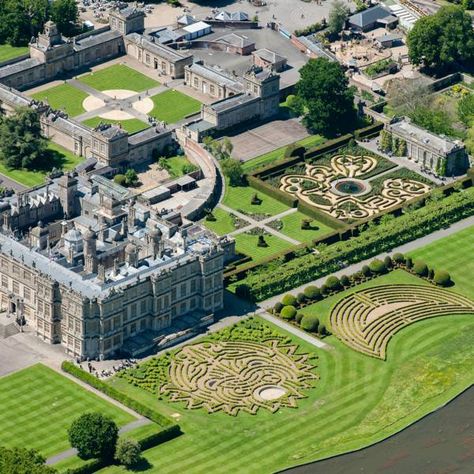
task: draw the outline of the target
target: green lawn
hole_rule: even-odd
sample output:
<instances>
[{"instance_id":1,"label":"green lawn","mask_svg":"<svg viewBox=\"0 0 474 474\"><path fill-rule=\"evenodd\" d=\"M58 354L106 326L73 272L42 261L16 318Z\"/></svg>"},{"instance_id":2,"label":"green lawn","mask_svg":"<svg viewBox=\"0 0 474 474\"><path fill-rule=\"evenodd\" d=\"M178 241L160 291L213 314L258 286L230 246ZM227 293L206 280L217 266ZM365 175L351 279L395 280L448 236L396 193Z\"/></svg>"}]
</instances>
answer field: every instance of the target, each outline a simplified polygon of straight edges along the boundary
<instances>
[{"instance_id":1,"label":"green lawn","mask_svg":"<svg viewBox=\"0 0 474 474\"><path fill-rule=\"evenodd\" d=\"M302 242L309 242L326 234L328 234L334 231L334 229L324 224L309 217L298 211L282 218L281 221L283 226L280 232ZM304 219L309 219L311 222L311 229L301 229L301 224Z\"/></svg>"},{"instance_id":2,"label":"green lawn","mask_svg":"<svg viewBox=\"0 0 474 474\"><path fill-rule=\"evenodd\" d=\"M83 157L77 156L59 145L49 141L48 148L49 152L43 164L45 168L34 170L19 169L19 170L7 168L4 164L0 162L0 173L5 175L10 178L25 186L30 187L36 186L43 183L48 172L52 170L53 167L67 171L74 169L79 163L83 161Z\"/></svg>"},{"instance_id":3,"label":"green lawn","mask_svg":"<svg viewBox=\"0 0 474 474\"><path fill-rule=\"evenodd\" d=\"M28 368L7 376L0 378L0 445L11 447L15 446L33 448L39 450L41 454L47 457L70 448L67 438L67 430L74 419L84 412L96 411L112 417L117 424L121 426L134 420L133 416L83 388L74 382L41 364L37 364Z\"/></svg>"},{"instance_id":4,"label":"green lawn","mask_svg":"<svg viewBox=\"0 0 474 474\"><path fill-rule=\"evenodd\" d=\"M32 98L46 102L54 109L63 110L72 117L78 116L85 112L85 110L82 105L84 100L88 97L88 94L67 83L65 83L44 90L36 93L32 94Z\"/></svg>"},{"instance_id":5,"label":"green lawn","mask_svg":"<svg viewBox=\"0 0 474 474\"><path fill-rule=\"evenodd\" d=\"M380 440L394 433L443 404L473 382L472 361L474 354L474 318L469 316L453 316L424 321L412 325L397 334L391 343L387 361L377 360L352 351L332 336L325 340L335 348L331 350L317 350L320 379L314 389L305 391L309 397L298 401L298 409L284 408L273 415L261 409L257 415L241 413L235 418L221 413L209 414L203 410L186 410L180 403L170 403L118 379L112 380L114 385L147 404L153 405L167 414L180 413L179 423L185 435L143 452L151 467L147 472L153 473L166 472L167 474L221 472L224 465L226 472L252 474L266 474L293 465L311 461L362 447ZM298 343L303 351L316 352L314 347L292 335L293 342ZM122 468L115 466L99 471L103 474L124 472Z\"/></svg>"},{"instance_id":6,"label":"green lawn","mask_svg":"<svg viewBox=\"0 0 474 474\"><path fill-rule=\"evenodd\" d=\"M168 90L152 97L154 108L149 114L159 120L170 124L178 122L187 116L199 112L201 104L199 101L180 92L175 90Z\"/></svg>"},{"instance_id":7,"label":"green lawn","mask_svg":"<svg viewBox=\"0 0 474 474\"><path fill-rule=\"evenodd\" d=\"M298 409L281 409L274 415L262 410L256 415L240 414L236 417L230 417L222 413L209 414L202 409L188 410L178 403L170 403L116 378L111 384L168 415L180 414L179 422L184 435L143 453L151 466L147 472L172 474L218 472L225 466L226 472L252 474L270 473L294 465L321 459L364 447L388 437L444 404L473 383L472 361L474 357L474 315L440 317L417 322L396 333L389 344L386 362L364 355L347 347L332 335L323 341L332 346L331 350L318 349L292 335L292 339L304 352L317 352L319 380L314 389L306 391L308 397L298 401ZM456 284L452 289L471 297L474 293L473 268L473 240L474 226L451 237L442 239L412 254L416 257L424 258L438 268L445 268L450 272ZM407 283L430 284L400 269L376 280L371 281L357 287L388 283ZM344 292L305 309L315 311L322 320L326 320L331 307L348 292ZM100 471L104 474L123 472L121 468L115 466Z\"/></svg>"},{"instance_id":8,"label":"green lawn","mask_svg":"<svg viewBox=\"0 0 474 474\"><path fill-rule=\"evenodd\" d=\"M127 66L120 64L116 64L106 68L95 71L79 78L79 81L99 91L119 89L129 90L133 91L140 92L159 86L159 82Z\"/></svg>"},{"instance_id":9,"label":"green lawn","mask_svg":"<svg viewBox=\"0 0 474 474\"><path fill-rule=\"evenodd\" d=\"M277 215L289 209L286 205L271 197L258 191L250 186L231 186L227 183L223 204L236 210L241 210L247 213L256 214L262 214ZM255 193L262 201L260 205L251 204L251 200Z\"/></svg>"},{"instance_id":10,"label":"green lawn","mask_svg":"<svg viewBox=\"0 0 474 474\"><path fill-rule=\"evenodd\" d=\"M167 170L171 178L178 178L186 174L184 167L192 165L185 155L177 155L172 157L166 158Z\"/></svg>"},{"instance_id":11,"label":"green lawn","mask_svg":"<svg viewBox=\"0 0 474 474\"><path fill-rule=\"evenodd\" d=\"M121 124L122 128L130 134L136 133L146 129L150 127L150 125L138 119L120 120L105 119L100 117L94 117L83 121L83 124L91 128L96 128L100 123L115 124L113 125Z\"/></svg>"},{"instance_id":12,"label":"green lawn","mask_svg":"<svg viewBox=\"0 0 474 474\"><path fill-rule=\"evenodd\" d=\"M0 62L6 61L29 53L29 49L27 46L23 47L15 47L8 44L1 44L0 47Z\"/></svg>"},{"instance_id":13,"label":"green lawn","mask_svg":"<svg viewBox=\"0 0 474 474\"><path fill-rule=\"evenodd\" d=\"M276 149L272 151L254 158L242 164L243 172L248 173L257 169L261 167L266 166L276 161L283 159L286 150L288 145ZM325 138L319 135L312 135L294 143L298 146L304 146L310 148L318 145L324 142Z\"/></svg>"},{"instance_id":14,"label":"green lawn","mask_svg":"<svg viewBox=\"0 0 474 474\"><path fill-rule=\"evenodd\" d=\"M202 222L203 225L219 235L223 235L228 234L234 231L235 229L232 219L229 213L219 208L215 208L212 212L217 221L209 221L205 219Z\"/></svg>"},{"instance_id":15,"label":"green lawn","mask_svg":"<svg viewBox=\"0 0 474 474\"><path fill-rule=\"evenodd\" d=\"M452 290L461 292L467 296L474 299L474 225L468 228L433 243L415 251L408 253L414 259L422 259L431 267L448 271L455 284Z\"/></svg>"},{"instance_id":16,"label":"green lawn","mask_svg":"<svg viewBox=\"0 0 474 474\"><path fill-rule=\"evenodd\" d=\"M281 239L271 234L265 234L265 240L269 247L257 247L258 236L245 233L243 233L233 236L236 242L236 248L237 252L250 256L255 263L262 259L289 248L293 246L291 243Z\"/></svg>"}]
</instances>

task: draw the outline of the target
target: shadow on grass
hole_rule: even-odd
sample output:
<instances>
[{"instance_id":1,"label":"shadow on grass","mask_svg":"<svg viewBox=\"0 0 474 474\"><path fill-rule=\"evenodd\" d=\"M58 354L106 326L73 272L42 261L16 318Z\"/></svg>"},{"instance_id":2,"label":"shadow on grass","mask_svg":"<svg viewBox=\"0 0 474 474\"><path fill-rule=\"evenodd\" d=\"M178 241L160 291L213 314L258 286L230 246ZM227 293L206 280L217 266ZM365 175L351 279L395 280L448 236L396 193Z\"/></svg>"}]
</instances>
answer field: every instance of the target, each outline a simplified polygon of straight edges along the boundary
<instances>
[{"instance_id":1,"label":"shadow on grass","mask_svg":"<svg viewBox=\"0 0 474 474\"><path fill-rule=\"evenodd\" d=\"M138 463L128 468L127 470L131 472L143 472L148 470L152 468L153 466L146 458L142 457L141 457Z\"/></svg>"}]
</instances>

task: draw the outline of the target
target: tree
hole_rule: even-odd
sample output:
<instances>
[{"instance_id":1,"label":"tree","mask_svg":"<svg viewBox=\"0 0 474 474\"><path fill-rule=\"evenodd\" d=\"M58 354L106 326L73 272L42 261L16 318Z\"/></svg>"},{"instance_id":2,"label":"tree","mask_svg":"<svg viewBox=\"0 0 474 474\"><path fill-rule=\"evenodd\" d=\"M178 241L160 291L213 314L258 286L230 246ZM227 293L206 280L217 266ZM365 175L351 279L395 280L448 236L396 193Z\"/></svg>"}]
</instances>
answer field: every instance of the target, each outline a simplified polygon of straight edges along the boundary
<instances>
[{"instance_id":1,"label":"tree","mask_svg":"<svg viewBox=\"0 0 474 474\"><path fill-rule=\"evenodd\" d=\"M135 170L130 168L129 170L128 168L125 174L126 182L127 186L134 186L138 181L138 176Z\"/></svg>"},{"instance_id":2,"label":"tree","mask_svg":"<svg viewBox=\"0 0 474 474\"><path fill-rule=\"evenodd\" d=\"M434 272L434 275L433 279L434 283L440 286L449 286L451 283L451 278L449 273L443 270L438 270Z\"/></svg>"},{"instance_id":3,"label":"tree","mask_svg":"<svg viewBox=\"0 0 474 474\"><path fill-rule=\"evenodd\" d=\"M120 438L117 443L115 457L118 462L123 465L127 467L132 467L136 465L140 462L141 458L141 451L140 446L137 441L131 439L125 438Z\"/></svg>"},{"instance_id":4,"label":"tree","mask_svg":"<svg viewBox=\"0 0 474 474\"><path fill-rule=\"evenodd\" d=\"M68 431L68 435L71 446L77 449L79 457L83 459L97 458L102 459L114 459L115 448L118 437L118 428L114 421L110 418L99 413L85 413L74 421Z\"/></svg>"},{"instance_id":5,"label":"tree","mask_svg":"<svg viewBox=\"0 0 474 474\"><path fill-rule=\"evenodd\" d=\"M282 301L281 301L284 306L295 306L297 302L296 297L290 294L287 294L283 296Z\"/></svg>"},{"instance_id":6,"label":"tree","mask_svg":"<svg viewBox=\"0 0 474 474\"><path fill-rule=\"evenodd\" d=\"M378 259L375 259L370 262L369 267L372 273L377 274L381 274L385 273L386 269L386 266L384 262Z\"/></svg>"},{"instance_id":7,"label":"tree","mask_svg":"<svg viewBox=\"0 0 474 474\"><path fill-rule=\"evenodd\" d=\"M315 315L307 314L308 315L304 315L301 321L300 326L303 330L311 332L313 332L317 331L319 324L319 320Z\"/></svg>"},{"instance_id":8,"label":"tree","mask_svg":"<svg viewBox=\"0 0 474 474\"><path fill-rule=\"evenodd\" d=\"M393 141L392 134L386 130L382 130L380 136L380 147L382 151L387 152L392 151L392 145Z\"/></svg>"},{"instance_id":9,"label":"tree","mask_svg":"<svg viewBox=\"0 0 474 474\"><path fill-rule=\"evenodd\" d=\"M334 0L328 17L328 29L331 34L339 34L343 30L345 22L348 17L350 13L349 7L344 4L341 0Z\"/></svg>"},{"instance_id":10,"label":"tree","mask_svg":"<svg viewBox=\"0 0 474 474\"><path fill-rule=\"evenodd\" d=\"M280 313L280 315L283 319L290 320L295 318L297 312L295 307L293 306L284 306Z\"/></svg>"},{"instance_id":11,"label":"tree","mask_svg":"<svg viewBox=\"0 0 474 474\"><path fill-rule=\"evenodd\" d=\"M464 62L474 57L474 34L471 17L460 6L450 5L441 8L436 14L420 18L409 33L407 39L410 60L413 64L436 68L442 68L458 62Z\"/></svg>"},{"instance_id":12,"label":"tree","mask_svg":"<svg viewBox=\"0 0 474 474\"><path fill-rule=\"evenodd\" d=\"M8 448L0 446L0 472L3 474L55 474L58 472L53 467L45 465L45 459L36 451L32 449L18 448Z\"/></svg>"},{"instance_id":13,"label":"tree","mask_svg":"<svg viewBox=\"0 0 474 474\"><path fill-rule=\"evenodd\" d=\"M37 111L27 107L19 107L12 116L2 118L0 122L0 159L7 167L16 169L25 168L29 168L39 164L40 160L44 156L46 149L46 142L41 136L41 128L39 115Z\"/></svg>"},{"instance_id":14,"label":"tree","mask_svg":"<svg viewBox=\"0 0 474 474\"><path fill-rule=\"evenodd\" d=\"M428 268L425 262L421 260L418 260L414 262L413 267L413 272L420 276L426 276L428 273Z\"/></svg>"},{"instance_id":15,"label":"tree","mask_svg":"<svg viewBox=\"0 0 474 474\"><path fill-rule=\"evenodd\" d=\"M458 105L458 114L459 118L466 126L470 126L474 121L474 94L470 93L459 100Z\"/></svg>"},{"instance_id":16,"label":"tree","mask_svg":"<svg viewBox=\"0 0 474 474\"><path fill-rule=\"evenodd\" d=\"M354 105L354 94L352 89L348 87L348 81L340 65L325 58L310 59L300 70L300 79L297 85L297 94L305 105L307 112L304 118L305 124L314 132L328 136L337 134L352 128L356 118L356 113Z\"/></svg>"},{"instance_id":17,"label":"tree","mask_svg":"<svg viewBox=\"0 0 474 474\"><path fill-rule=\"evenodd\" d=\"M299 116L303 115L304 111L304 104L300 97L299 97L295 95L289 95L286 100L286 105L295 116Z\"/></svg>"},{"instance_id":18,"label":"tree","mask_svg":"<svg viewBox=\"0 0 474 474\"><path fill-rule=\"evenodd\" d=\"M307 298L311 300L319 300L321 297L321 292L319 288L315 286L311 285L304 289L304 293Z\"/></svg>"},{"instance_id":19,"label":"tree","mask_svg":"<svg viewBox=\"0 0 474 474\"><path fill-rule=\"evenodd\" d=\"M240 186L243 182L243 171L242 166L240 162L231 158L226 158L221 161L222 168L225 175L229 178L229 182L230 186Z\"/></svg>"},{"instance_id":20,"label":"tree","mask_svg":"<svg viewBox=\"0 0 474 474\"><path fill-rule=\"evenodd\" d=\"M74 36L78 31L78 24L79 14L76 2L76 0L55 0L51 6L51 18L57 25L59 31L64 35L68 37Z\"/></svg>"}]
</instances>

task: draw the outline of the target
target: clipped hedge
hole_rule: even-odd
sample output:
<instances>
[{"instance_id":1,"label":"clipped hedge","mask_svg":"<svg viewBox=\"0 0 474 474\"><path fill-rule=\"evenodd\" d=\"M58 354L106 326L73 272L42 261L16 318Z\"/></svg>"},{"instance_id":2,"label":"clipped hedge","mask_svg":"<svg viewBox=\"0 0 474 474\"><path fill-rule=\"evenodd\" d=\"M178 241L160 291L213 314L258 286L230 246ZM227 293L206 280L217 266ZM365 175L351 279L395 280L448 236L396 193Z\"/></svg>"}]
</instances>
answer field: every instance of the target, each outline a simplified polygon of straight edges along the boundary
<instances>
[{"instance_id":1,"label":"clipped hedge","mask_svg":"<svg viewBox=\"0 0 474 474\"><path fill-rule=\"evenodd\" d=\"M319 319L314 315L313 315L307 314L309 315L304 315L301 321L300 326L303 330L310 332L316 332L318 329L319 323Z\"/></svg>"},{"instance_id":2,"label":"clipped hedge","mask_svg":"<svg viewBox=\"0 0 474 474\"><path fill-rule=\"evenodd\" d=\"M298 210L308 216L334 229L341 230L346 229L350 226L337 219L325 212L319 209L304 202L299 200L297 206Z\"/></svg>"},{"instance_id":3,"label":"clipped hedge","mask_svg":"<svg viewBox=\"0 0 474 474\"><path fill-rule=\"evenodd\" d=\"M63 361L60 368L65 372L70 374L110 397L126 406L132 410L147 418L165 428L176 427L179 434L179 426L175 424L172 420L155 410L130 397L80 368L73 363L68 361Z\"/></svg>"},{"instance_id":4,"label":"clipped hedge","mask_svg":"<svg viewBox=\"0 0 474 474\"><path fill-rule=\"evenodd\" d=\"M109 465L108 463L102 460L96 459L91 459L86 461L80 466L74 468L70 468L66 470L66 474L93 474Z\"/></svg>"},{"instance_id":5,"label":"clipped hedge","mask_svg":"<svg viewBox=\"0 0 474 474\"><path fill-rule=\"evenodd\" d=\"M281 318L285 319L286 320L291 320L295 318L297 312L295 306L290 305L283 307L283 308L280 313Z\"/></svg>"},{"instance_id":6,"label":"clipped hedge","mask_svg":"<svg viewBox=\"0 0 474 474\"><path fill-rule=\"evenodd\" d=\"M434 275L433 279L434 283L440 286L448 286L452 283L450 275L447 271L442 270L434 271Z\"/></svg>"},{"instance_id":7,"label":"clipped hedge","mask_svg":"<svg viewBox=\"0 0 474 474\"><path fill-rule=\"evenodd\" d=\"M246 295L257 302L284 292L338 270L342 261L349 264L361 261L428 234L474 214L474 188L470 188L458 193L454 193L440 201L427 203L425 207L414 210L395 219L370 228L349 240L336 243L327 247L321 254L307 254L286 262L270 263L249 274L240 282L236 286L236 294Z\"/></svg>"}]
</instances>

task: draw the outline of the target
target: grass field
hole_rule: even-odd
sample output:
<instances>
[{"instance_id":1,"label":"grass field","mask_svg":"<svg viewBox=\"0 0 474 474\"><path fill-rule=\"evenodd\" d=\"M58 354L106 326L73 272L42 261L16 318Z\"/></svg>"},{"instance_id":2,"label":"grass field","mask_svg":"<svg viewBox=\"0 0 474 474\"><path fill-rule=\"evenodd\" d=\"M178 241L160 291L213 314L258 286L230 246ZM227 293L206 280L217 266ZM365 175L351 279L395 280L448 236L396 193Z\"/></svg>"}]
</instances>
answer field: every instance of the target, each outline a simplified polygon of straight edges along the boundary
<instances>
[{"instance_id":1,"label":"grass field","mask_svg":"<svg viewBox=\"0 0 474 474\"><path fill-rule=\"evenodd\" d=\"M177 178L183 176L185 173L184 167L192 165L185 155L178 155L172 157L166 158L167 170L171 178Z\"/></svg>"},{"instance_id":2,"label":"grass field","mask_svg":"<svg viewBox=\"0 0 474 474\"><path fill-rule=\"evenodd\" d=\"M289 208L277 200L258 191L250 186L229 186L227 183L223 204L237 210L242 210L247 213L276 215L285 211ZM256 193L262 201L260 205L251 204L252 197Z\"/></svg>"},{"instance_id":3,"label":"grass field","mask_svg":"<svg viewBox=\"0 0 474 474\"><path fill-rule=\"evenodd\" d=\"M4 164L0 162L0 172L6 176L23 185L29 187L35 186L43 183L48 172L52 170L53 167L67 171L74 169L84 158L75 155L61 146L49 141L48 147L49 151L48 155L45 159L44 165L44 169L33 170L19 169L8 169Z\"/></svg>"},{"instance_id":4,"label":"grass field","mask_svg":"<svg viewBox=\"0 0 474 474\"><path fill-rule=\"evenodd\" d=\"M224 235L233 232L235 229L232 219L229 213L219 208L215 208L212 212L217 221L209 221L204 219L201 223L214 232L219 235Z\"/></svg>"},{"instance_id":5,"label":"grass field","mask_svg":"<svg viewBox=\"0 0 474 474\"><path fill-rule=\"evenodd\" d=\"M118 379L111 381L113 385L142 401L155 406L168 415L177 414L184 435L144 453L151 466L147 472L169 474L219 472L225 465L226 472L252 474L270 473L289 466L324 458L366 446L386 438L444 404L474 382L472 363L474 356L474 315L460 315L435 318L414 323L396 334L390 342L386 362L355 352L331 336L323 340L332 346L333 350L321 350L292 335L293 342L298 343L303 351L317 353L320 380L312 390L307 391L308 398L298 401L298 409L283 409L273 414L262 411L255 415L240 414L234 418L218 413L210 415L203 410L187 410L180 404L170 403ZM413 254L439 261L450 272L456 284L452 289L472 297L474 284L472 280L472 239L474 227L435 243ZM423 282L401 269L365 284ZM325 319L330 309L346 293L341 293L314 306L321 319ZM120 467L111 467L100 471L104 474L123 472Z\"/></svg>"},{"instance_id":6,"label":"grass field","mask_svg":"<svg viewBox=\"0 0 474 474\"><path fill-rule=\"evenodd\" d=\"M15 446L33 448L38 450L46 457L70 448L67 438L67 430L74 419L84 412L95 411L111 416L119 426L133 421L133 417L125 412L43 365L38 364L4 377L0 378L0 407L0 445L11 447Z\"/></svg>"},{"instance_id":7,"label":"grass field","mask_svg":"<svg viewBox=\"0 0 474 474\"><path fill-rule=\"evenodd\" d=\"M85 112L85 110L82 105L84 100L88 97L88 94L77 88L66 83L43 90L43 91L32 94L32 98L46 102L54 109L63 110L70 116L73 117L80 115Z\"/></svg>"},{"instance_id":8,"label":"grass field","mask_svg":"<svg viewBox=\"0 0 474 474\"><path fill-rule=\"evenodd\" d=\"M23 47L15 47L8 44L0 44L0 62L7 61L9 60L29 53L29 49L27 46Z\"/></svg>"},{"instance_id":9,"label":"grass field","mask_svg":"<svg viewBox=\"0 0 474 474\"><path fill-rule=\"evenodd\" d=\"M245 162L242 166L244 172L248 173L257 169L261 167L266 166L276 161L283 159L286 150L289 145L281 147L270 152L259 156ZM318 145L324 142L325 138L319 135L312 135L294 143L298 146L304 146L310 148Z\"/></svg>"},{"instance_id":10,"label":"grass field","mask_svg":"<svg viewBox=\"0 0 474 474\"><path fill-rule=\"evenodd\" d=\"M199 101L180 92L175 90L168 90L152 97L154 108L149 114L159 120L170 124L178 122L187 116L199 112L201 104Z\"/></svg>"},{"instance_id":11,"label":"grass field","mask_svg":"<svg viewBox=\"0 0 474 474\"><path fill-rule=\"evenodd\" d=\"M122 128L130 134L136 133L146 129L150 127L150 125L138 119L120 120L116 120L106 119L99 117L94 117L83 121L83 124L89 127L93 128L97 127L100 123L115 124L121 124Z\"/></svg>"},{"instance_id":12,"label":"grass field","mask_svg":"<svg viewBox=\"0 0 474 474\"><path fill-rule=\"evenodd\" d=\"M130 91L141 92L159 86L159 82L133 69L121 64L116 64L103 69L101 69L83 76L79 78L79 81L95 89L100 91L117 89L132 90Z\"/></svg>"},{"instance_id":13,"label":"grass field","mask_svg":"<svg viewBox=\"0 0 474 474\"><path fill-rule=\"evenodd\" d=\"M292 247L292 244L273 235L269 234L265 235L265 240L269 247L257 247L258 236L244 233L240 233L232 237L235 239L237 252L250 256L255 263L262 259L286 249Z\"/></svg>"},{"instance_id":14,"label":"grass field","mask_svg":"<svg viewBox=\"0 0 474 474\"><path fill-rule=\"evenodd\" d=\"M313 219L298 211L297 212L284 216L281 220L283 226L280 232L290 237L303 242L310 242L315 239L334 231L332 228L320 222ZM304 219L309 219L311 222L311 229L301 229L301 224Z\"/></svg>"}]
</instances>

